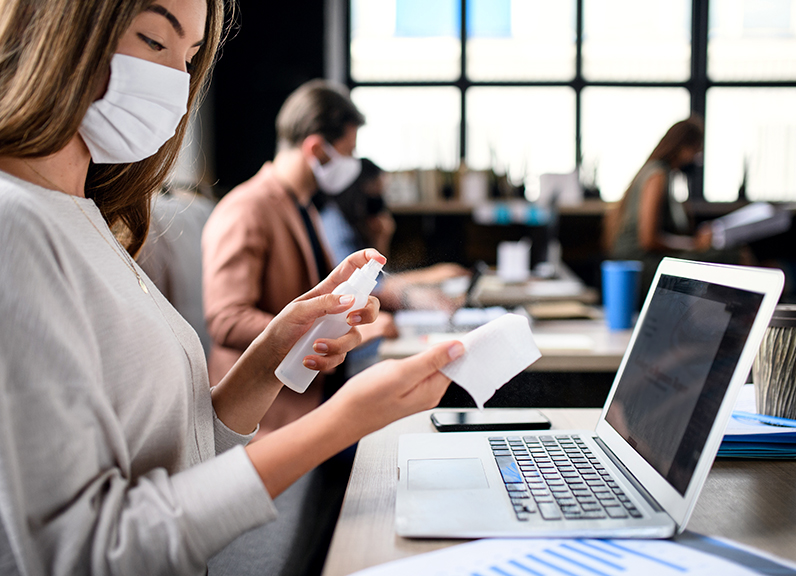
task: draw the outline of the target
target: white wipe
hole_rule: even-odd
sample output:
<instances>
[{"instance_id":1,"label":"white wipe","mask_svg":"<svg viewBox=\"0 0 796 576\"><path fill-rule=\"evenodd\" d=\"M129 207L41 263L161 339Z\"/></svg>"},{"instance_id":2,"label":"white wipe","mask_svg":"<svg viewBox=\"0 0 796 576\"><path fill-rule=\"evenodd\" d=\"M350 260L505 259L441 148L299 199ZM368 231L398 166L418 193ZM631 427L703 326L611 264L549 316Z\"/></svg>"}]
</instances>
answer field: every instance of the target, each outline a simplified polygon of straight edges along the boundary
<instances>
[{"instance_id":1,"label":"white wipe","mask_svg":"<svg viewBox=\"0 0 796 576\"><path fill-rule=\"evenodd\" d=\"M479 409L483 409L485 403L503 385L542 356L533 338L527 317L515 314L506 314L458 338L465 346L465 354L441 369L443 373L463 388L471 395Z\"/></svg>"}]
</instances>

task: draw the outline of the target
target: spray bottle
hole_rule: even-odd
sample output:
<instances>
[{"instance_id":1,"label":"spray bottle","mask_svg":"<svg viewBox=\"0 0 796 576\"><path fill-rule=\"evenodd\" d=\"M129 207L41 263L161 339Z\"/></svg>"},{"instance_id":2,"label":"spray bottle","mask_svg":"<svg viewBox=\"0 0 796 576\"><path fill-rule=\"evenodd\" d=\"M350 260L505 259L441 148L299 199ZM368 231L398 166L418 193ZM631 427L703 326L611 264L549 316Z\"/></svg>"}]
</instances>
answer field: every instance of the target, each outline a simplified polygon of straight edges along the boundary
<instances>
[{"instance_id":1,"label":"spray bottle","mask_svg":"<svg viewBox=\"0 0 796 576\"><path fill-rule=\"evenodd\" d=\"M350 311L363 308L367 302L368 296L376 285L376 280L382 268L382 264L372 259L365 266L354 271L350 278L334 289L332 293L338 295L351 295L355 297L354 303L351 308L341 313L327 315L316 319L310 329L298 341L275 370L275 375L285 386L299 393L303 393L318 373L304 366L302 362L306 356L314 354L313 345L318 338L336 339L344 335L352 328L347 324L346 318Z\"/></svg>"}]
</instances>

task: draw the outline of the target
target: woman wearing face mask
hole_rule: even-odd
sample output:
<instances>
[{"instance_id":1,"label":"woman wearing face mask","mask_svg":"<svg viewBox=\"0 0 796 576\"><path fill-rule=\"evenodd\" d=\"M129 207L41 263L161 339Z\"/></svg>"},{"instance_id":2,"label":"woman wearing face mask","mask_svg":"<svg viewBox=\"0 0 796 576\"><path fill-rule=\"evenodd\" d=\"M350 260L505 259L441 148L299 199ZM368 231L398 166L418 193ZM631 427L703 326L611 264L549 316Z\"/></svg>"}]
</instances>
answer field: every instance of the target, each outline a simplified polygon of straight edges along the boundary
<instances>
[{"instance_id":1,"label":"woman wearing face mask","mask_svg":"<svg viewBox=\"0 0 796 576\"><path fill-rule=\"evenodd\" d=\"M207 559L240 534L274 518L272 499L311 468L364 435L397 418L434 405L449 382L436 370L462 351L460 343L447 344L401 363L383 364L353 380L324 406L259 442L246 445L281 386L272 371L293 344L323 313L347 311L352 304L329 292L370 257L383 258L372 251L355 254L273 320L222 382L210 391L200 341L131 259L147 233L149 201L174 163L187 124L183 112L195 102L218 46L223 15L222 0L49 0L45 1L1 0L0 41L0 268L3 272L0 306L4 327L0 339L0 553L4 574L203 574ZM354 329L338 340L323 341L329 352L305 359L323 370L334 366L361 338ZM373 321L378 305L372 300L364 310L351 312L349 323Z\"/></svg>"}]
</instances>

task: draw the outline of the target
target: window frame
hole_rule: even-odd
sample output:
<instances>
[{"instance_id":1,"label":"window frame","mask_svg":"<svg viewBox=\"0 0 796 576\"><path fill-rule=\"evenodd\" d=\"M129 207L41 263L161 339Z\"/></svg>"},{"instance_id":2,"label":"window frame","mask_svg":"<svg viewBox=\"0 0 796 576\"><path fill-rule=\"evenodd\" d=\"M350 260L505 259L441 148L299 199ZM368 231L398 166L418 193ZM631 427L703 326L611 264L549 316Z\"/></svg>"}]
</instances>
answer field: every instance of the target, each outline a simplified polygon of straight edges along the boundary
<instances>
[{"instance_id":1,"label":"window frame","mask_svg":"<svg viewBox=\"0 0 796 576\"><path fill-rule=\"evenodd\" d=\"M351 0L327 0L329 11L339 13L333 20L344 26L343 42L337 43L345 53L335 66L336 74L350 89L365 87L454 87L459 90L462 122L459 127L459 158L466 158L467 146L467 91L473 87L568 87L575 92L575 167L580 170L582 162L582 92L587 87L650 88L678 87L686 89L690 96L690 112L706 118L707 92L713 87L740 88L796 88L796 80L788 81L713 81L707 75L707 64L709 15L709 0L692 0L690 77L682 81L655 82L651 81L598 81L585 79L582 72L583 68L582 48L583 42L583 12L585 0L576 0L576 47L575 76L569 81L477 81L467 78L467 0L460 0L461 54L461 67L459 79L449 81L357 81L351 77ZM704 171L701 167L690 176L690 201L704 201ZM335 36L333 29L328 35Z\"/></svg>"}]
</instances>

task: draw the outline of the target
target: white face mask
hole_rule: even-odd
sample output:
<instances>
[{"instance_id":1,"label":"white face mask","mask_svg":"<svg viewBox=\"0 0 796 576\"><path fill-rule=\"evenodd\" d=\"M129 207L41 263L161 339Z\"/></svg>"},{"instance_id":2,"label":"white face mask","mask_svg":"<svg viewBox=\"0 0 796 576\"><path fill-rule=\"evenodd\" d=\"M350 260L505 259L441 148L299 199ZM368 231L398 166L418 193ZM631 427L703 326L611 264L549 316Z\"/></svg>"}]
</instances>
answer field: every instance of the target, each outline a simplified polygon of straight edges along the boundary
<instances>
[{"instance_id":1,"label":"white face mask","mask_svg":"<svg viewBox=\"0 0 796 576\"><path fill-rule=\"evenodd\" d=\"M327 143L323 147L330 159L323 165L315 156L311 157L311 166L320 190L332 195L337 195L351 185L357 178L361 171L361 159L348 156L344 156Z\"/></svg>"},{"instance_id":2,"label":"white face mask","mask_svg":"<svg viewBox=\"0 0 796 576\"><path fill-rule=\"evenodd\" d=\"M83 119L79 132L87 146L94 162L100 164L112 164L137 162L155 154L167 140L173 136L180 121L187 111L190 77L188 73L142 59L116 53L112 58L109 85L103 98L92 103Z\"/></svg>"}]
</instances>

